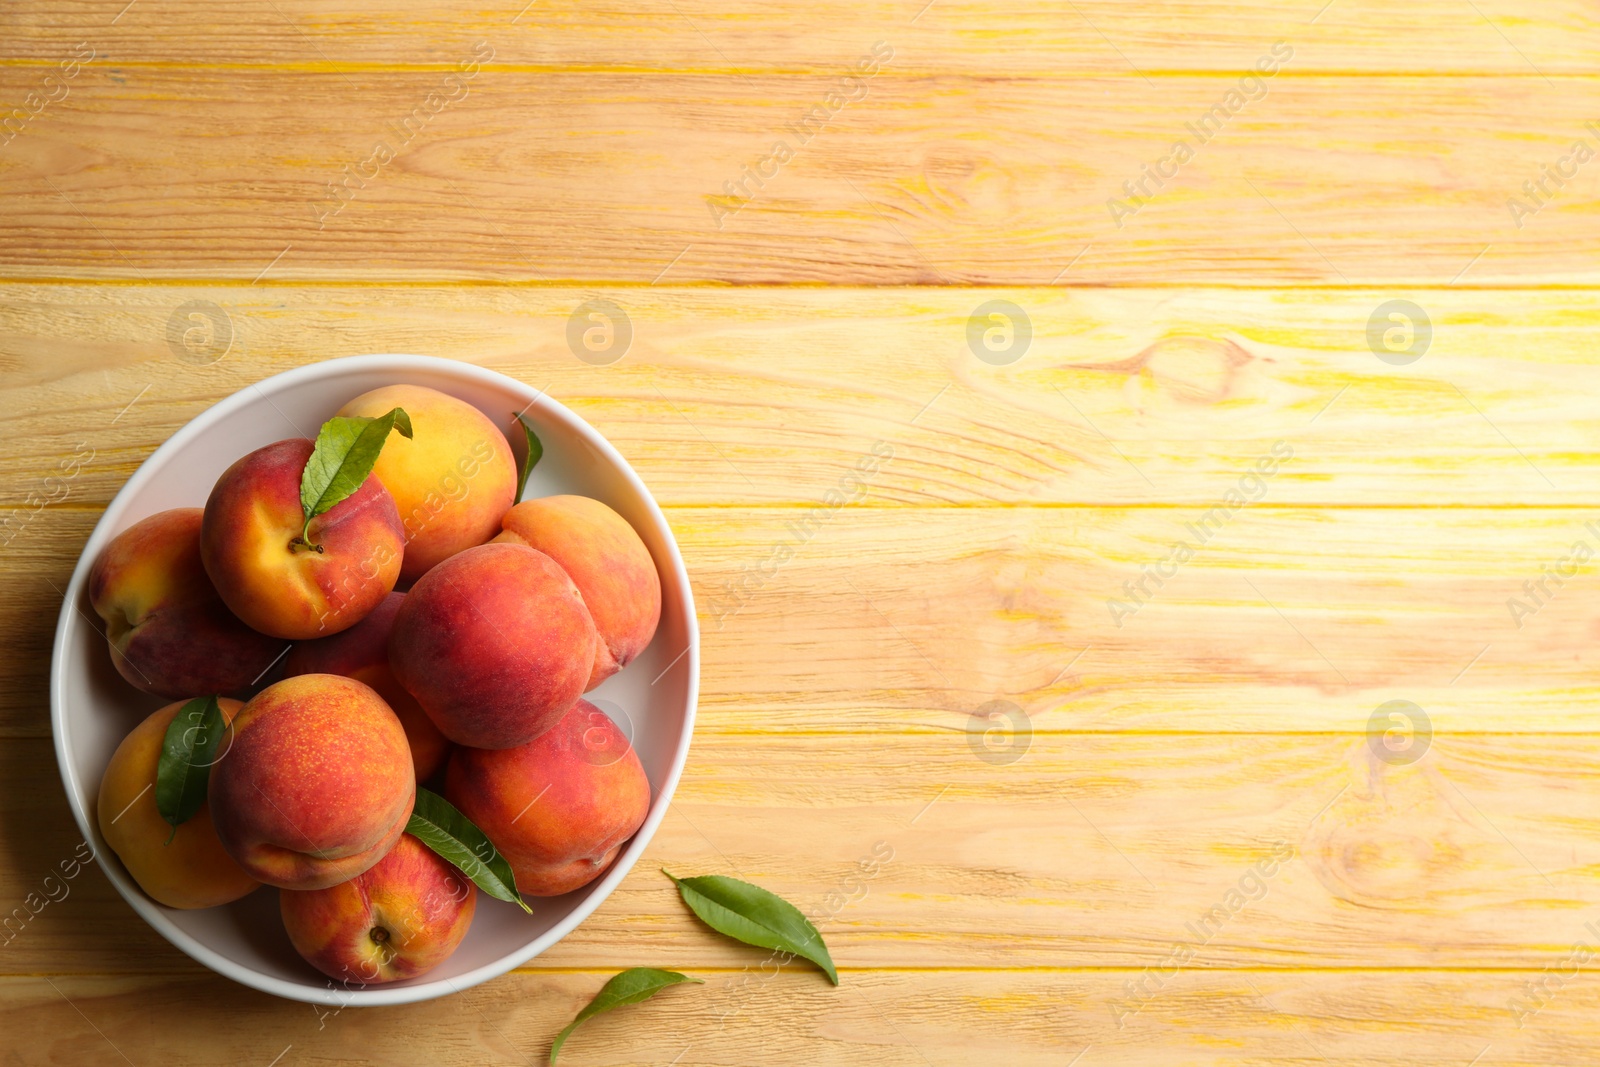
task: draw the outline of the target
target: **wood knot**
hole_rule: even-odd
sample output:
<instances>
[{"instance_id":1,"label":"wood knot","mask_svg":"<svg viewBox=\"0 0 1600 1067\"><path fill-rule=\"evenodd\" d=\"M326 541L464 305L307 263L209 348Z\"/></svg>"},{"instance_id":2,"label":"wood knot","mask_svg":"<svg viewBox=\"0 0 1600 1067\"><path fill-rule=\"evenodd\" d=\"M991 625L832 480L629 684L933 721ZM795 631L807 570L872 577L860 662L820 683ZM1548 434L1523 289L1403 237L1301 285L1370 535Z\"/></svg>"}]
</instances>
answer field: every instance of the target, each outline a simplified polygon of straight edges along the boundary
<instances>
[{"instance_id":1,"label":"wood knot","mask_svg":"<svg viewBox=\"0 0 1600 1067\"><path fill-rule=\"evenodd\" d=\"M1308 829L1301 847L1302 858L1329 893L1354 905L1376 908L1407 909L1423 906L1437 908L1446 900L1457 899L1471 890L1469 853L1484 843L1482 831L1464 814L1463 805L1430 761L1400 766L1373 758L1364 739L1352 756L1359 776Z\"/></svg>"},{"instance_id":2,"label":"wood knot","mask_svg":"<svg viewBox=\"0 0 1600 1067\"><path fill-rule=\"evenodd\" d=\"M1253 360L1252 355L1233 341L1194 335L1176 335L1159 340L1117 366L1132 378L1144 380L1161 392L1179 401L1195 404L1214 404L1232 396L1240 370Z\"/></svg>"}]
</instances>

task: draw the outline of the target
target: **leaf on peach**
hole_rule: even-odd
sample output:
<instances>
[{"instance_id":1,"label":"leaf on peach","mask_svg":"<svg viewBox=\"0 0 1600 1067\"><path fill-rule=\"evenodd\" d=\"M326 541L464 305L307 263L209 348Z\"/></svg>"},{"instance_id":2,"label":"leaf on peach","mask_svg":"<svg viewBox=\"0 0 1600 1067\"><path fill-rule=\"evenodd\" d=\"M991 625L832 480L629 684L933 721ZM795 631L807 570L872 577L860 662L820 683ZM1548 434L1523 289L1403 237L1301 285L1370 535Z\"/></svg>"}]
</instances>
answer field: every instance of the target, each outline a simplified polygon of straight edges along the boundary
<instances>
[{"instance_id":1,"label":"leaf on peach","mask_svg":"<svg viewBox=\"0 0 1600 1067\"><path fill-rule=\"evenodd\" d=\"M528 420L519 412L513 416L523 431L526 445L524 458L518 474L514 504L522 501L530 475L534 467L542 459L543 451L542 444Z\"/></svg>"},{"instance_id":2,"label":"leaf on peach","mask_svg":"<svg viewBox=\"0 0 1600 1067\"><path fill-rule=\"evenodd\" d=\"M171 842L177 828L196 814L206 799L210 767L215 760L216 750L228 726L215 695L189 700L171 720L165 733L158 763L155 796L158 812L174 830L167 843Z\"/></svg>"},{"instance_id":3,"label":"leaf on peach","mask_svg":"<svg viewBox=\"0 0 1600 1067\"><path fill-rule=\"evenodd\" d=\"M518 894L513 873L509 863L480 828L442 797L419 787L406 832L416 837L436 853L455 866L480 889L491 897L516 904L531 915L531 910Z\"/></svg>"},{"instance_id":4,"label":"leaf on peach","mask_svg":"<svg viewBox=\"0 0 1600 1067\"><path fill-rule=\"evenodd\" d=\"M396 407L384 415L373 418L340 416L328 420L321 428L302 474L301 485L301 502L307 530L312 519L326 512L356 492L369 476L391 431L396 430L408 439L413 437L411 421L403 409ZM310 544L304 531L300 540Z\"/></svg>"}]
</instances>

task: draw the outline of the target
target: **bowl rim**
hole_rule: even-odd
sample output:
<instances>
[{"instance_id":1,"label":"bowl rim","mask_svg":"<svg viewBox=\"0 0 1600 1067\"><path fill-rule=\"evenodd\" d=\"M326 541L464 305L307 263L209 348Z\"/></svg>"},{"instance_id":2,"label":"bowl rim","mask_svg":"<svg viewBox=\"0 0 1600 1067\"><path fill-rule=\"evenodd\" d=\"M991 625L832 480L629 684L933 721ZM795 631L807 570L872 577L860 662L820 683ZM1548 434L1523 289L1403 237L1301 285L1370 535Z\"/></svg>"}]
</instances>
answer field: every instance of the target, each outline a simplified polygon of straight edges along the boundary
<instances>
[{"instance_id":1,"label":"bowl rim","mask_svg":"<svg viewBox=\"0 0 1600 1067\"><path fill-rule=\"evenodd\" d=\"M397 987L346 989L305 985L266 975L231 961L174 924L117 863L99 865L116 889L140 917L182 952L218 973L249 987L294 1001L342 1006L409 1004L459 992L513 970L564 938L608 898L649 844L664 817L686 762L697 710L700 663L700 636L692 589L677 542L655 498L625 458L583 418L544 392L499 371L448 358L406 354L366 354L331 358L299 366L246 385L203 410L156 448L111 499L84 545L67 586L51 649L50 720L58 767L74 819L98 860L111 853L85 806L79 803L81 783L70 757L63 668L69 629L94 559L112 535L111 526L162 466L209 426L262 397L328 374L330 370L441 373L520 394L585 440L613 465L644 503L666 549L667 564L682 599L688 644L684 657L689 674L683 726L668 769L642 825L606 874L588 888L585 899L538 937L499 958L453 979L440 978Z\"/></svg>"}]
</instances>

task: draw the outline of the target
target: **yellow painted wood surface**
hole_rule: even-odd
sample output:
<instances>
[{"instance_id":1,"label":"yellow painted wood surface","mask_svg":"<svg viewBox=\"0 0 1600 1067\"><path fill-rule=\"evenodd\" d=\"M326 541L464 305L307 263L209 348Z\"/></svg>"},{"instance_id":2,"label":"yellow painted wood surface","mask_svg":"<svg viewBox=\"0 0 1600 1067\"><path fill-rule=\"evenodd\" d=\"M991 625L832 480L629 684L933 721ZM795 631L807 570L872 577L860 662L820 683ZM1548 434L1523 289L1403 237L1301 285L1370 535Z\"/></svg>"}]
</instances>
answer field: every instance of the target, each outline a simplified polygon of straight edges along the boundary
<instances>
[{"instance_id":1,"label":"yellow painted wood surface","mask_svg":"<svg viewBox=\"0 0 1600 1067\"><path fill-rule=\"evenodd\" d=\"M517 973L430 1005L329 1014L218 982L147 929L92 869L0 948L0 1056L8 1063L529 1063L613 970L673 965L708 981L590 1023L563 1052L569 1063L1591 1064L1600 998L1583 944L1600 945L1598 565L1575 546L1600 550L1595 163L1573 156L1579 138L1598 152L1600 18L1583 2L1148 3L823 2L479 5L52 0L0 9L0 912L23 906L77 842L50 751L46 681L59 593L104 505L155 446L218 398L276 371L341 354L414 351L479 362L551 391L619 446L665 506L688 562L704 631L700 724L679 794L645 860L583 927ZM894 857L824 925L843 986L724 943L689 918L656 868L740 874L817 907L875 847ZM1294 53L1142 206L1122 192L1280 40ZM880 40L894 56L744 204L725 193ZM750 581L785 532L880 441L894 458L777 573ZM477 54L482 65L335 214L326 191ZM567 348L568 317L596 297L623 308L635 334L623 359L595 367ZM985 363L969 345L969 319L991 299L1023 308L1033 337L1016 363ZM1368 718L1393 699L1425 708L1432 731L1418 760L1389 762ZM1394 299L1421 306L1433 331L1421 359L1398 365L1373 350ZM1172 548L1233 489L1252 498L1177 567ZM214 305L231 341L184 340L181 304ZM985 748L975 711L998 699L1024 717ZM1270 476L1245 480L1275 445L1286 454ZM1193 959L1173 955L1211 917Z\"/></svg>"},{"instance_id":2,"label":"yellow painted wood surface","mask_svg":"<svg viewBox=\"0 0 1600 1067\"><path fill-rule=\"evenodd\" d=\"M368 352L423 352L471 360L529 381L576 407L627 455L664 506L811 506L880 439L899 450L868 488L868 505L1210 505L1279 439L1296 453L1273 478L1267 504L1600 507L1600 457L1593 452L1594 398L1600 391L1592 330L1600 302L1591 290L1227 288L870 289L544 286L160 285L0 284L0 356L13 389L0 391L0 414L14 434L0 461L8 502L15 503L88 433L97 456L72 483L70 503L105 504L150 449L221 395L309 360ZM615 302L631 320L634 340L623 360L597 367L572 357L565 330L575 309L594 296ZM1366 336L1372 315L1390 299L1413 300L1432 320L1432 346L1419 362L1399 367L1374 359ZM1011 300L1031 319L1033 338L1025 359L999 367L975 359L967 341L968 320L984 301ZM206 300L227 316L233 339L226 359L200 366L176 359L167 338L179 307Z\"/></svg>"},{"instance_id":3,"label":"yellow painted wood surface","mask_svg":"<svg viewBox=\"0 0 1600 1067\"><path fill-rule=\"evenodd\" d=\"M696 0L638 4L549 0L530 6L523 0L481 5L470 13L415 0L277 0L269 5L220 0L198 21L183 0L139 0L140 18L116 19L117 6L94 0L60 0L44 7L13 6L0 13L8 62L51 63L85 37L105 40L111 60L126 64L194 64L337 70L375 66L423 69L452 65L479 40L493 40L498 63L560 70L755 71L833 72L874 39L891 39L905 55L895 66L926 73L1017 74L1069 77L1086 72L1216 71L1248 66L1263 41L1294 38L1306 69L1346 72L1477 72L1521 76L1591 73L1600 54L1600 19L1583 0L1556 0L1531 6L1503 0L1421 0L1401 6L1371 0L1289 3L1249 0L1225 6L1191 0L1161 0L1136 6L1114 0L1021 0L999 10L981 0L774 0L755 10Z\"/></svg>"},{"instance_id":4,"label":"yellow painted wood surface","mask_svg":"<svg viewBox=\"0 0 1600 1067\"><path fill-rule=\"evenodd\" d=\"M1600 149L1592 79L1447 74L1351 77L1294 70L1292 57L1247 100L1239 79L1275 42L1229 56L1229 72L1147 78L1133 72L1059 77L895 75L892 62L841 97L830 121L796 133L805 116L840 91L842 73L873 48L876 34L841 56L838 74L480 71L468 82L447 71L290 71L183 66L127 68L90 60L2 151L0 192L11 207L0 227L7 276L365 280L516 279L547 281L934 284L1304 283L1401 285L1593 283L1597 273L1585 249L1600 233L1593 195L1598 169L1567 160L1578 137ZM51 67L0 66L0 100L44 92ZM1188 129L1232 94L1238 109L1198 134ZM1524 181L1543 181L1549 193L1509 210ZM1542 173L1560 163L1573 175L1558 189ZM1180 139L1194 154L1180 168L1167 161ZM1141 168L1158 166L1176 175L1152 185ZM1145 180L1143 202L1124 187Z\"/></svg>"}]
</instances>

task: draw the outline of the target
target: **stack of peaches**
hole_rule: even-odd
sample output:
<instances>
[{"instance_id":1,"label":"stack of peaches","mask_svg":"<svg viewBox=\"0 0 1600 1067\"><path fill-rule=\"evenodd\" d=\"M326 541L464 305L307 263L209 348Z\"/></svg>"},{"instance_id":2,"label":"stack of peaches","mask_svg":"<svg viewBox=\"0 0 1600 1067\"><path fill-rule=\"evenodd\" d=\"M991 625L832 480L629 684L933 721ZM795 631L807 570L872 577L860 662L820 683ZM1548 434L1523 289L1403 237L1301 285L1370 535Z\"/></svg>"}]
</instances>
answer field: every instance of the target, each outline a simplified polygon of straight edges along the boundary
<instances>
[{"instance_id":1,"label":"stack of peaches","mask_svg":"<svg viewBox=\"0 0 1600 1067\"><path fill-rule=\"evenodd\" d=\"M450 956L470 928L480 887L507 900L570 893L601 875L646 818L651 788L626 735L583 695L623 668L651 642L661 612L660 580L648 550L628 521L597 500L574 495L518 501L526 481L505 435L477 408L433 389L397 384L355 397L312 439L283 440L245 455L223 473L201 508L175 509L146 518L112 539L90 570L89 592L120 674L140 690L176 701L136 725L112 755L96 801L100 833L147 895L171 908L227 905L264 885L277 887L288 938L307 963L349 985L415 978ZM413 834L425 802L431 825L465 852ZM218 738L197 746L202 708L216 719Z\"/></svg>"}]
</instances>

